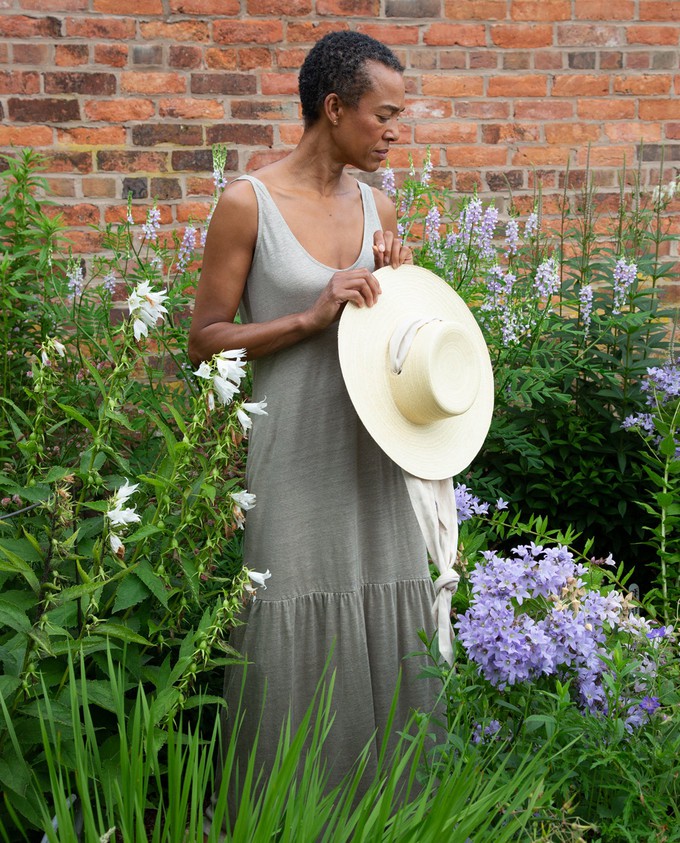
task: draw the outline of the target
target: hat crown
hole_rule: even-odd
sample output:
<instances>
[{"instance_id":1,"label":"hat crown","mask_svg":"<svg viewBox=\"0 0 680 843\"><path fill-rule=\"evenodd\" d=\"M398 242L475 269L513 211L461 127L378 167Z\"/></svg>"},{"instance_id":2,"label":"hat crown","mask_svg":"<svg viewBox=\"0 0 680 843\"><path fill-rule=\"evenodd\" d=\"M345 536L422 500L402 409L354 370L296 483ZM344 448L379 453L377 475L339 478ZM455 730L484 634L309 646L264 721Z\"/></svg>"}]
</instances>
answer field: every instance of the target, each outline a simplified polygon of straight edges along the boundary
<instances>
[{"instance_id":1,"label":"hat crown","mask_svg":"<svg viewBox=\"0 0 680 843\"><path fill-rule=\"evenodd\" d=\"M399 373L390 372L390 387L393 399L400 413L413 424L426 424L464 414L469 410L478 394L480 386L480 364L478 351L464 327L454 322L430 321L418 328Z\"/></svg>"}]
</instances>

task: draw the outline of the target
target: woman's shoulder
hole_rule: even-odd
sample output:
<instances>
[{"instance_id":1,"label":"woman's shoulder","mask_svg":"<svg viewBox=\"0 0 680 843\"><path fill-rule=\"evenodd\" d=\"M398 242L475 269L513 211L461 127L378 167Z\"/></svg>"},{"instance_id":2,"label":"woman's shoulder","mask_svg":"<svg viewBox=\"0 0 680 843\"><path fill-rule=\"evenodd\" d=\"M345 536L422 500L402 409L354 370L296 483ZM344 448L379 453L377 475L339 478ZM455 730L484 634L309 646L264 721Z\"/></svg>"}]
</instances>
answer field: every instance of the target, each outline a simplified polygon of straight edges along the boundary
<instances>
[{"instance_id":1,"label":"woman's shoulder","mask_svg":"<svg viewBox=\"0 0 680 843\"><path fill-rule=\"evenodd\" d=\"M377 212L384 227L388 227L388 224L395 218L396 214L395 206L391 199L382 191L375 187L371 186L370 188L375 204Z\"/></svg>"}]
</instances>

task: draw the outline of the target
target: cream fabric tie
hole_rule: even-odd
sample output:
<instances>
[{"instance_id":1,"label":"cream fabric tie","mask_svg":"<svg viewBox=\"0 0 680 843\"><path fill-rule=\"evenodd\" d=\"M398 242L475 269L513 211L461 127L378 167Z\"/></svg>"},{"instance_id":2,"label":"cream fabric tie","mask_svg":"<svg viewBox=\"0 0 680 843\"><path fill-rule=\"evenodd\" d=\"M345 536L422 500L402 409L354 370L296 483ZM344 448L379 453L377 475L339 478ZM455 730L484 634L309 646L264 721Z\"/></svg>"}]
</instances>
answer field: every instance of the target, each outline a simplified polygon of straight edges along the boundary
<instances>
[{"instance_id":1,"label":"cream fabric tie","mask_svg":"<svg viewBox=\"0 0 680 843\"><path fill-rule=\"evenodd\" d=\"M434 585L436 594L432 612L438 633L438 642L441 655L449 665L453 664L453 647L454 635L450 617L451 607L451 598L456 591L460 577L454 569L457 554L458 536L457 511L452 478L440 480L427 480L416 477L403 470L407 490L430 556L439 573ZM398 326L391 338L389 348L390 364L394 373L400 372L413 339L420 327L435 319L414 320L410 318Z\"/></svg>"}]
</instances>

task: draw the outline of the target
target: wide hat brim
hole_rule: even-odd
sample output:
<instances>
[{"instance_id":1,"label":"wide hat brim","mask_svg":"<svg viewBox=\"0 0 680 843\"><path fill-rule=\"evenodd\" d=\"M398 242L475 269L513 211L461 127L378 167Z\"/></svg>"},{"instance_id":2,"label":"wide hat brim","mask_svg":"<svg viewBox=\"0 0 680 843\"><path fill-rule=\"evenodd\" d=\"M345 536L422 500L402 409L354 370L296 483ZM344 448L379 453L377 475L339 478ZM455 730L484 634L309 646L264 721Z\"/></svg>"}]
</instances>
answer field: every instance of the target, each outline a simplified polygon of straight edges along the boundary
<instances>
[{"instance_id":1,"label":"wide hat brim","mask_svg":"<svg viewBox=\"0 0 680 843\"><path fill-rule=\"evenodd\" d=\"M493 372L486 342L473 315L461 297L445 281L422 267L403 265L397 269L385 267L374 272L382 291L374 307L358 307L349 302L344 309L339 323L338 340L340 366L350 398L362 423L381 449L398 465L412 475L425 479L442 479L454 476L468 467L483 445L491 422L494 400ZM395 402L390 383L389 342L397 327L410 317L427 320L435 319L456 324L470 347L479 370L479 387L469 408L460 414L425 423L415 423L404 416ZM457 377L454 366L450 377Z\"/></svg>"}]
</instances>

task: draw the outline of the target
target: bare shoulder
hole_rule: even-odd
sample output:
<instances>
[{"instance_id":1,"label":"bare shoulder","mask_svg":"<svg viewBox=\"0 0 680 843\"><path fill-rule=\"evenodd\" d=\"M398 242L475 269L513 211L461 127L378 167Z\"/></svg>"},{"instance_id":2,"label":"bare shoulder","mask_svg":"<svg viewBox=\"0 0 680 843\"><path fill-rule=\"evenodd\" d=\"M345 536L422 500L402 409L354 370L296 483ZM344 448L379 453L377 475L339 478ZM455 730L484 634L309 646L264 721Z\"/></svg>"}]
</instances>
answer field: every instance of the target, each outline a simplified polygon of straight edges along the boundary
<instances>
[{"instance_id":1,"label":"bare shoulder","mask_svg":"<svg viewBox=\"0 0 680 843\"><path fill-rule=\"evenodd\" d=\"M372 192L375 202L377 211L384 230L396 230L396 209L394 204L388 196L377 188L372 187Z\"/></svg>"}]
</instances>

